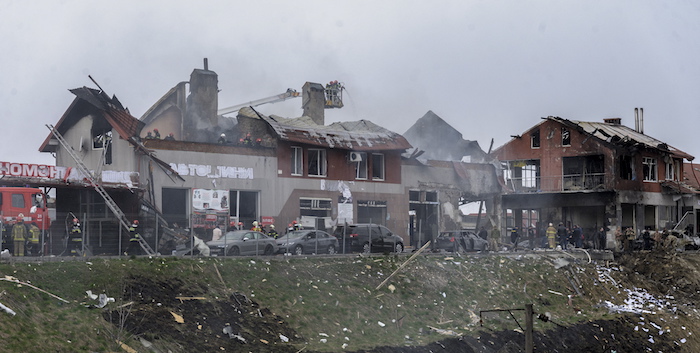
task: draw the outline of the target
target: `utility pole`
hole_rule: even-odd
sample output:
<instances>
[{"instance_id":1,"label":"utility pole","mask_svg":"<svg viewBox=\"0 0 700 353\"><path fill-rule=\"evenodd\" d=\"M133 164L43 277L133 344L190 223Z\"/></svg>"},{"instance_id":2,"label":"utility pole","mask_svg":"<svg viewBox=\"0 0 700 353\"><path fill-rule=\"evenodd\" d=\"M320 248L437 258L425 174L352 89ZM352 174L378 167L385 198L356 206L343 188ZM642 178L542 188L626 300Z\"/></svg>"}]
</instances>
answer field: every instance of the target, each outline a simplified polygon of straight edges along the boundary
<instances>
[{"instance_id":1,"label":"utility pole","mask_svg":"<svg viewBox=\"0 0 700 353\"><path fill-rule=\"evenodd\" d=\"M526 304L525 307L525 353L534 353L533 327L533 304Z\"/></svg>"}]
</instances>

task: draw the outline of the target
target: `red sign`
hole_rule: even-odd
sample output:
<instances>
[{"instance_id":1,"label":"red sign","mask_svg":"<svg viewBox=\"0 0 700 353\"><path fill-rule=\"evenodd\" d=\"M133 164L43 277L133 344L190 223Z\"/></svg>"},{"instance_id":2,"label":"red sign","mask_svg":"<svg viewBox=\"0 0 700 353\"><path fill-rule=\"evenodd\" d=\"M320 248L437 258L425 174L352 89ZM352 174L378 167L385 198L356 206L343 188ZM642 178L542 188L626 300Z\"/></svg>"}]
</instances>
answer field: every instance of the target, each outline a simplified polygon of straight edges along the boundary
<instances>
[{"instance_id":1,"label":"red sign","mask_svg":"<svg viewBox=\"0 0 700 353\"><path fill-rule=\"evenodd\" d=\"M269 216L264 216L261 218L262 222L262 226L266 226L269 225L274 224L274 218Z\"/></svg>"},{"instance_id":2,"label":"red sign","mask_svg":"<svg viewBox=\"0 0 700 353\"><path fill-rule=\"evenodd\" d=\"M14 177L40 178L61 179L65 178L66 174L66 167L60 167L45 165L6 162L0 162L0 175L6 175Z\"/></svg>"}]
</instances>

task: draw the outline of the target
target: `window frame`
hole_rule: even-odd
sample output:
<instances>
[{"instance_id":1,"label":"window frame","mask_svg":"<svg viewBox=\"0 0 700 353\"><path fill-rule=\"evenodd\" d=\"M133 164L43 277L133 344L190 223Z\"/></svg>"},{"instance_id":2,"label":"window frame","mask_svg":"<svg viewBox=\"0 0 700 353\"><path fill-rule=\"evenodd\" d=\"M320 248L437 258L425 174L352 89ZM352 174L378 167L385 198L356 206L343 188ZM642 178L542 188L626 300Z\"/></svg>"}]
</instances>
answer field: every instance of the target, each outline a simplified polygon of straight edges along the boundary
<instances>
[{"instance_id":1,"label":"window frame","mask_svg":"<svg viewBox=\"0 0 700 353\"><path fill-rule=\"evenodd\" d=\"M303 155L303 148L298 146L292 146L291 149L290 174L293 176L303 176L304 172Z\"/></svg>"},{"instance_id":2,"label":"window frame","mask_svg":"<svg viewBox=\"0 0 700 353\"><path fill-rule=\"evenodd\" d=\"M307 150L308 161L307 165L308 169L308 176L315 177L327 177L327 153L326 149L311 148ZM317 161L316 170L312 172L312 162ZM316 154L313 159L311 153Z\"/></svg>"},{"instance_id":3,"label":"window frame","mask_svg":"<svg viewBox=\"0 0 700 353\"><path fill-rule=\"evenodd\" d=\"M656 158L650 157L642 157L643 181L646 182L658 182L658 166Z\"/></svg>"},{"instance_id":4,"label":"window frame","mask_svg":"<svg viewBox=\"0 0 700 353\"><path fill-rule=\"evenodd\" d=\"M369 166L367 154L366 152L354 152L360 154L361 158L360 162L355 162L355 179L358 180L368 180L368 164Z\"/></svg>"},{"instance_id":5,"label":"window frame","mask_svg":"<svg viewBox=\"0 0 700 353\"><path fill-rule=\"evenodd\" d=\"M385 170L385 155L382 153L372 153L372 180L383 181L386 179Z\"/></svg>"},{"instance_id":6,"label":"window frame","mask_svg":"<svg viewBox=\"0 0 700 353\"><path fill-rule=\"evenodd\" d=\"M539 149L541 146L541 140L540 129L535 129L537 130L532 131L530 135L531 145L531 149Z\"/></svg>"},{"instance_id":7,"label":"window frame","mask_svg":"<svg viewBox=\"0 0 700 353\"><path fill-rule=\"evenodd\" d=\"M672 161L668 163L664 163L666 164L666 168L665 179L668 180L676 180L676 165L675 161L672 160Z\"/></svg>"},{"instance_id":8,"label":"window frame","mask_svg":"<svg viewBox=\"0 0 700 353\"><path fill-rule=\"evenodd\" d=\"M11 207L14 208L19 208L23 209L26 208L26 202L25 197L23 193L12 193L11 202Z\"/></svg>"},{"instance_id":9,"label":"window frame","mask_svg":"<svg viewBox=\"0 0 700 353\"><path fill-rule=\"evenodd\" d=\"M561 128L562 146L571 146L571 131L566 127L562 126Z\"/></svg>"}]
</instances>

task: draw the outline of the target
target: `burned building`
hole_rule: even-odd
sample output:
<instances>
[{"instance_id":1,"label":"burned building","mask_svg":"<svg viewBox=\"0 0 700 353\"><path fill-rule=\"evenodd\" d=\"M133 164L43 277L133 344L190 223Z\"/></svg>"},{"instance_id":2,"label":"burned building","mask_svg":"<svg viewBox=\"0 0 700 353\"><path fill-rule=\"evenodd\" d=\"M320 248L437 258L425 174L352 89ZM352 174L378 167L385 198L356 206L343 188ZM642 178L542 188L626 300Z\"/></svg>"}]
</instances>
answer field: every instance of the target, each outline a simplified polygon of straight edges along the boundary
<instances>
[{"instance_id":1,"label":"burned building","mask_svg":"<svg viewBox=\"0 0 700 353\"><path fill-rule=\"evenodd\" d=\"M691 161L694 157L667 144L643 133L641 113L636 116L636 130L623 126L619 118L607 119L603 122L574 121L550 116L494 151L494 155L502 162L503 176L507 191L502 197L503 215L509 215L509 226L536 226L541 232L549 222L555 223L562 222L569 226L577 224L584 228L585 234L592 234L596 228L603 226L609 228L609 235L621 228L632 227L638 232L646 228L657 229L674 226L685 212L692 212L694 208L683 203L685 192L677 187L681 183L683 159Z\"/></svg>"},{"instance_id":2,"label":"burned building","mask_svg":"<svg viewBox=\"0 0 700 353\"><path fill-rule=\"evenodd\" d=\"M111 97L99 90L84 87L70 90L75 96L73 101L49 133L39 149L40 152L52 153L56 159L56 172L50 176L35 182L39 185L56 188L56 220L52 226L49 254L60 254L62 237L66 234L67 222L74 217L81 219L86 243L96 253L120 253L129 235L124 234L107 203L93 188L94 184L102 186L120 206L125 216L134 219L141 213L142 208L152 208L146 196L148 183L141 177L149 167L162 170L178 178L168 164L159 159L143 146L138 135L144 124L130 114L116 97ZM77 157L83 165L89 168L89 176L82 171L73 155ZM62 145L56 135L60 136L66 145Z\"/></svg>"},{"instance_id":3,"label":"burned building","mask_svg":"<svg viewBox=\"0 0 700 353\"><path fill-rule=\"evenodd\" d=\"M409 196L412 234L421 239L442 230L454 230L462 228L477 228L484 226L490 229L494 225L500 224L500 195L502 191L497 176L497 164L492 164L492 158L480 148L478 142L463 139L462 134L432 111L428 111L425 115L416 121L403 135L413 147L406 153L403 169L405 185L410 185ZM479 205L475 214L461 214L462 205L472 202Z\"/></svg>"},{"instance_id":4,"label":"burned building","mask_svg":"<svg viewBox=\"0 0 700 353\"><path fill-rule=\"evenodd\" d=\"M84 88L72 91L77 97L56 126L72 150L80 150L80 158L97 176L106 172L127 173L135 180L129 189L108 191L128 216L146 221L144 239L160 252L158 237L164 227L172 228L176 224L190 230L204 240L210 240L212 229L217 226L225 230L241 222L248 229L254 221L283 229L296 220L306 227L327 228L344 223L375 223L385 225L403 238L406 245L420 245L441 230L457 228L454 212L466 191L476 197L493 196L497 179L492 165L474 166L457 161L446 162L419 160L411 153L405 153L412 147L403 136L366 120L325 124L325 109L342 107L342 85L335 80L325 86L307 81L302 88L303 117L290 118L261 114L252 106L225 111L218 110L218 75L205 63L204 69L194 69L189 81L178 83L164 95L139 119L134 118L118 101L101 91ZM72 201L64 204L63 209L79 210L86 218L85 222L94 225L86 243L97 253L115 254L124 243L114 242L120 230L105 204L94 191L82 190L83 195L63 194L57 197ZM68 167L76 165L67 157L66 150L49 136L40 150L57 154L57 165ZM475 185L490 180L486 189Z\"/></svg>"}]
</instances>

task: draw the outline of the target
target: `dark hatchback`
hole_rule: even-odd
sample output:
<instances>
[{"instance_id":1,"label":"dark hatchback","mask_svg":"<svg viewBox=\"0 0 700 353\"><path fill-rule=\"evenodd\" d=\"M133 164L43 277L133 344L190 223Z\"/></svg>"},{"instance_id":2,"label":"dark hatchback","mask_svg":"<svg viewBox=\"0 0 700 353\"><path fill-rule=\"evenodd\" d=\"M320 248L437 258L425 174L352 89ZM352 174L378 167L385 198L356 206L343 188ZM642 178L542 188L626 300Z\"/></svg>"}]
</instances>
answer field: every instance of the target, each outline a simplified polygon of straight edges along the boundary
<instances>
[{"instance_id":1,"label":"dark hatchback","mask_svg":"<svg viewBox=\"0 0 700 353\"><path fill-rule=\"evenodd\" d=\"M361 252L365 253L374 252L390 252L400 253L404 251L403 239L384 226L376 224L354 224L350 225L341 225L337 226L333 234L340 242L340 247L339 252Z\"/></svg>"}]
</instances>

